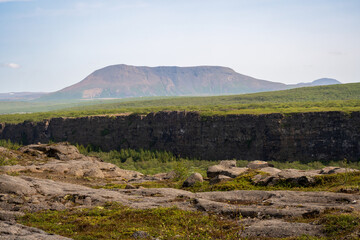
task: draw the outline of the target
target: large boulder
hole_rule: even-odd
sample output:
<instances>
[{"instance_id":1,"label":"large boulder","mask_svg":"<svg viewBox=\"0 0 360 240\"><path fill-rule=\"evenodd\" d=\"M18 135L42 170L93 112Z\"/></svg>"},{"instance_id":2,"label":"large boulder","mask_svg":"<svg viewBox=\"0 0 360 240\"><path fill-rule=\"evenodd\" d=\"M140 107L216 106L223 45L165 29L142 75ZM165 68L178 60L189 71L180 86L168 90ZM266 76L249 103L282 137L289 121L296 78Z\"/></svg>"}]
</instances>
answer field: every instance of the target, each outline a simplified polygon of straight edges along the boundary
<instances>
[{"instance_id":1,"label":"large boulder","mask_svg":"<svg viewBox=\"0 0 360 240\"><path fill-rule=\"evenodd\" d=\"M250 169L258 169L270 167L272 167L274 166L268 163L268 162L257 160L253 161L252 161L248 163L247 167Z\"/></svg>"},{"instance_id":2,"label":"large boulder","mask_svg":"<svg viewBox=\"0 0 360 240\"><path fill-rule=\"evenodd\" d=\"M221 161L220 161L219 165L229 168L237 167L236 166L236 160L223 160Z\"/></svg>"},{"instance_id":3,"label":"large boulder","mask_svg":"<svg viewBox=\"0 0 360 240\"><path fill-rule=\"evenodd\" d=\"M286 169L281 171L271 175L257 175L252 178L253 182L257 184L264 185L275 185L280 182L285 182L293 185L302 186L308 186L315 182L315 176L319 176L320 174L320 170L310 170L306 171L304 170L290 169Z\"/></svg>"},{"instance_id":4,"label":"large boulder","mask_svg":"<svg viewBox=\"0 0 360 240\"><path fill-rule=\"evenodd\" d=\"M74 146L66 142L62 143L52 144L33 144L25 146L20 148L19 151L30 154L36 156L54 158L60 160L69 160L80 159L85 157L84 155L80 154L79 150Z\"/></svg>"},{"instance_id":5,"label":"large boulder","mask_svg":"<svg viewBox=\"0 0 360 240\"><path fill-rule=\"evenodd\" d=\"M112 178L132 180L133 179L139 179L143 177L142 173L130 170L121 169L113 164L104 162L100 159L96 157L87 156L80 154L77 148L67 143L59 143L57 144L34 144L23 147L19 149L22 153L21 158L27 157L29 159L28 163L22 164L26 166L19 165L7 166L0 166L0 172L9 173L29 172L38 173L46 172L58 175L67 175L77 177L106 178ZM7 150L11 153L11 150Z\"/></svg>"},{"instance_id":6,"label":"large boulder","mask_svg":"<svg viewBox=\"0 0 360 240\"><path fill-rule=\"evenodd\" d=\"M201 182L199 183L203 182L203 178L201 174L199 173L194 173L192 174L184 181L182 186L185 187L191 187L195 185L196 183Z\"/></svg>"},{"instance_id":7,"label":"large boulder","mask_svg":"<svg viewBox=\"0 0 360 240\"><path fill-rule=\"evenodd\" d=\"M219 175L224 175L229 177L234 178L240 175L248 170L248 168L242 168L236 167L236 161L234 160L225 160L227 161L222 161L217 165L210 166L207 171L207 175L210 179L213 178L217 177Z\"/></svg>"},{"instance_id":8,"label":"large boulder","mask_svg":"<svg viewBox=\"0 0 360 240\"><path fill-rule=\"evenodd\" d=\"M215 184L226 181L232 179L231 177L223 175L218 175L218 176L211 178L209 183L211 184Z\"/></svg>"},{"instance_id":9,"label":"large boulder","mask_svg":"<svg viewBox=\"0 0 360 240\"><path fill-rule=\"evenodd\" d=\"M320 174L331 174L346 173L355 172L359 170L347 168L335 167L333 167L329 166L331 167L326 167L322 169L321 168Z\"/></svg>"}]
</instances>

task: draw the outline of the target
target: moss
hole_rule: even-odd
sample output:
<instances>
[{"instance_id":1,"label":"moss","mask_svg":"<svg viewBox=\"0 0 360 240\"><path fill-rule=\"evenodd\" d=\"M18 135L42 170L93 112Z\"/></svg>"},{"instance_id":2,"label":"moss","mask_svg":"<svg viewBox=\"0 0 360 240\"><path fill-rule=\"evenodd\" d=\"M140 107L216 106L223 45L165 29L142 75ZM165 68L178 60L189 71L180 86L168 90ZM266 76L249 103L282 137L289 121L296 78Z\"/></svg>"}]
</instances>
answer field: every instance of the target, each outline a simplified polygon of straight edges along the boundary
<instances>
[{"instance_id":1,"label":"moss","mask_svg":"<svg viewBox=\"0 0 360 240\"><path fill-rule=\"evenodd\" d=\"M352 214L349 213L345 214L333 214L325 215L320 221L320 223L324 225L324 229L327 236L340 238L340 236L345 236L350 234L354 232L355 230L359 232L360 230L360 218L359 214L351 213Z\"/></svg>"},{"instance_id":2,"label":"moss","mask_svg":"<svg viewBox=\"0 0 360 240\"><path fill-rule=\"evenodd\" d=\"M141 210L127 207L113 203L102 207L97 207L89 209L75 209L63 211L44 211L36 213L29 213L19 219L19 222L26 225L40 228L48 232L65 236L70 237L76 240L81 239L129 239L134 232L139 231L145 231L152 237L163 239L173 239L176 235L176 239L238 239L239 230L242 228L237 222L218 218L217 216L205 215L199 212L185 211L174 208L161 208Z\"/></svg>"}]
</instances>

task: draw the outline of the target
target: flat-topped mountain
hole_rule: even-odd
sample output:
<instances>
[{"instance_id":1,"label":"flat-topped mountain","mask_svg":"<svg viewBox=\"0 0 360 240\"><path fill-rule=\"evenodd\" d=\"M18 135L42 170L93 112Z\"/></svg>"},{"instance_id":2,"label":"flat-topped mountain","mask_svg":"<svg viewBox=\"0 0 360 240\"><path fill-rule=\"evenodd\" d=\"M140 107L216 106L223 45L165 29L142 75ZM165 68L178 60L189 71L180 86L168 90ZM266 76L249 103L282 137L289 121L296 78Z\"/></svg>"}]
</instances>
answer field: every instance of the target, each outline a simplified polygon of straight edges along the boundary
<instances>
[{"instance_id":1,"label":"flat-topped mountain","mask_svg":"<svg viewBox=\"0 0 360 240\"><path fill-rule=\"evenodd\" d=\"M54 99L69 98L81 98L85 99L94 98L119 98L132 97L157 96L215 95L226 94L233 94L278 90L288 88L285 84L261 80L240 74L229 68L216 66L180 67L139 67L120 64L106 67L94 72L78 83L46 96L46 98Z\"/></svg>"},{"instance_id":2,"label":"flat-topped mountain","mask_svg":"<svg viewBox=\"0 0 360 240\"><path fill-rule=\"evenodd\" d=\"M257 79L252 77L240 74L227 67L213 66L181 67L172 66L150 67L141 66L140 67L121 64L110 66L97 70L78 83L42 97L47 100L51 99L55 100L60 99L77 99L110 98L144 97L155 96L190 96L221 95L250 93L267 91L282 90L297 87L301 87L296 85L288 85L281 83ZM312 84L308 86L313 86L318 84Z\"/></svg>"}]
</instances>

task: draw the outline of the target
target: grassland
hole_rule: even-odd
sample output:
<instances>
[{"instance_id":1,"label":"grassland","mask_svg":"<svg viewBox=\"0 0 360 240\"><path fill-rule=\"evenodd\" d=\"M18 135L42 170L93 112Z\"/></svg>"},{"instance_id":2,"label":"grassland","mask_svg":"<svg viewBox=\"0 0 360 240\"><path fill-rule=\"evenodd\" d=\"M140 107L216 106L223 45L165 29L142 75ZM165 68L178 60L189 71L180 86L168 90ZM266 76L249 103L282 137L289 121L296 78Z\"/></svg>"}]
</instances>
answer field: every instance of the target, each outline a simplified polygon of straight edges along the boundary
<instances>
[{"instance_id":1,"label":"grassland","mask_svg":"<svg viewBox=\"0 0 360 240\"><path fill-rule=\"evenodd\" d=\"M50 233L58 234L64 236L70 237L76 240L111 239L134 239L133 235L140 231L146 232L148 237L142 239L241 239L241 233L244 227L241 217L237 220L233 220L222 218L210 214L204 215L199 212L193 212L181 210L174 208L161 208L142 210L134 209L122 206L118 204L109 204L103 207L98 207L87 209L75 209L60 211L43 211L35 213L29 213L19 219L20 223L30 226L40 228ZM325 237L316 237L306 236L287 238L288 240L317 239L359 239L351 234L360 231L360 214L357 212L348 213L334 212L330 212L312 218L288 219L297 222L305 222L319 224L324 226ZM259 239L270 239L268 238L256 238Z\"/></svg>"},{"instance_id":2,"label":"grassland","mask_svg":"<svg viewBox=\"0 0 360 240\"><path fill-rule=\"evenodd\" d=\"M216 216L208 215L204 215L200 212L185 211L174 208L161 208L142 210L134 209L113 203L105 206L88 209L76 209L61 211L45 211L36 213L28 214L21 218L20 222L24 224L42 229L50 233L58 234L72 238L76 240L85 239L89 240L96 239L135 239L131 236L136 232L141 231L147 232L150 235L143 239L153 239L150 236L160 239L238 239L241 225L234 221L222 219Z\"/></svg>"},{"instance_id":3,"label":"grassland","mask_svg":"<svg viewBox=\"0 0 360 240\"><path fill-rule=\"evenodd\" d=\"M352 84L334 85L328 86L310 87L279 91L227 96L197 97L167 97L138 99L98 100L72 103L78 106L70 108L71 103L64 103L63 108L59 109L61 105L56 105L56 111L49 111L37 112L26 114L6 114L0 115L0 122L16 123L26 121L38 121L55 117L78 117L94 115L103 115L123 113L145 114L164 110L175 111L197 111L206 116L213 115L236 114L254 114L277 113L309 112L322 111L343 111L348 112L360 110L360 83L354 83ZM37 107L37 104L45 104L43 103L33 103L34 107L25 105L29 111ZM0 111L6 107L9 108L8 104L14 103L0 103ZM49 108L54 107L54 103L49 103Z\"/></svg>"}]
</instances>

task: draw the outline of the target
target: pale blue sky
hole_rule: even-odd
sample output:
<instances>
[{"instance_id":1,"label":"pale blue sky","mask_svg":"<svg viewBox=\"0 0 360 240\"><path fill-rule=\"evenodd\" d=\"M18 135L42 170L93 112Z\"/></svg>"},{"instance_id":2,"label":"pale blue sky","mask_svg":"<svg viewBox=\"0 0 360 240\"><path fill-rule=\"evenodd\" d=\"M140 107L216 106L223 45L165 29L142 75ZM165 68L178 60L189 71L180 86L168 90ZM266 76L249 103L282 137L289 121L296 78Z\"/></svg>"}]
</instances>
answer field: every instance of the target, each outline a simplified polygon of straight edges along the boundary
<instances>
[{"instance_id":1,"label":"pale blue sky","mask_svg":"<svg viewBox=\"0 0 360 240\"><path fill-rule=\"evenodd\" d=\"M323 77L335 78L343 82L360 82L360 0L171 0L82 0L0 0L0 92L23 91L55 91L80 81L96 69L115 64L124 64L144 66L175 66L217 65L230 67L240 73L262 79L286 83L308 82Z\"/></svg>"}]
</instances>

